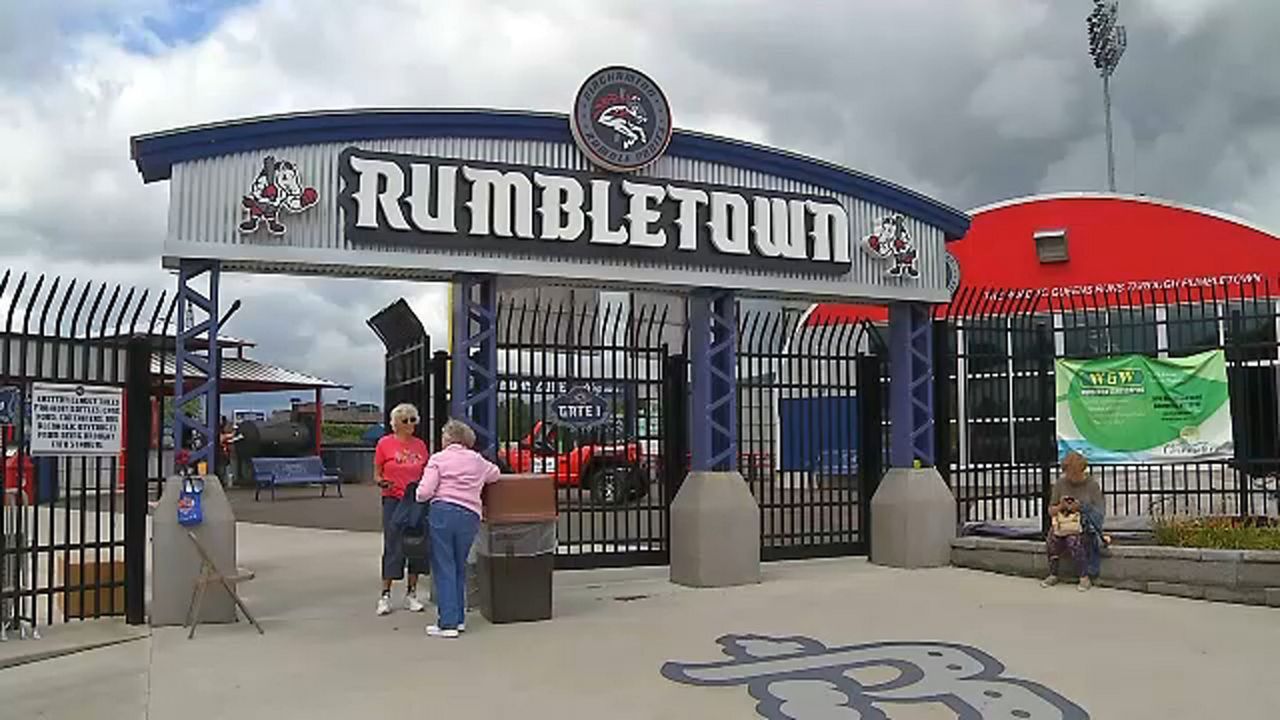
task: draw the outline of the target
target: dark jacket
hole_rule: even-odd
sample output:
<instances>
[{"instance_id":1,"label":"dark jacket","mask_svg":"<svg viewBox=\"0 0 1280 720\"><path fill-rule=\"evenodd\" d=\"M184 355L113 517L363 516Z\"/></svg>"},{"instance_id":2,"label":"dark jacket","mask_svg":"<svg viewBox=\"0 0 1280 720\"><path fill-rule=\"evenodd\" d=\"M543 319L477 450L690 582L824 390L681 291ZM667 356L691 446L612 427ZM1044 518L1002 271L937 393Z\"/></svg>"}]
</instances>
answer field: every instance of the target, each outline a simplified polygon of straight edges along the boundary
<instances>
[{"instance_id":1,"label":"dark jacket","mask_svg":"<svg viewBox=\"0 0 1280 720\"><path fill-rule=\"evenodd\" d=\"M391 521L392 527L398 530L402 535L413 536L425 536L428 532L427 520L429 509L429 505L425 503L419 503L416 499L416 490L418 485L416 481L407 485L403 496L399 503L392 513Z\"/></svg>"}]
</instances>

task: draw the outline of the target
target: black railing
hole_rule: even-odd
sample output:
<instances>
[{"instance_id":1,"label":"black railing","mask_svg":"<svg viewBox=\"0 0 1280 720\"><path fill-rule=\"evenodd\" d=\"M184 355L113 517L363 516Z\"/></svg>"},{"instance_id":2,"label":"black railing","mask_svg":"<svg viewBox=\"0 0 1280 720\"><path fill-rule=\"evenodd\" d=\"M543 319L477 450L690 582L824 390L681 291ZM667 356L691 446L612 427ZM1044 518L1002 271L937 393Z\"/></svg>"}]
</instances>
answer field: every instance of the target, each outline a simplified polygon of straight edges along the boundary
<instances>
[{"instance_id":1,"label":"black railing","mask_svg":"<svg viewBox=\"0 0 1280 720\"><path fill-rule=\"evenodd\" d=\"M146 468L151 437L151 360L155 327L167 295L161 293L152 306L147 290L6 272L0 280L0 295L9 297L0 339L0 386L11 387L19 400L16 413L0 427L0 445L3 503L0 509L0 625L7 632L63 620L125 615L129 622L142 622L145 566ZM127 452L93 456L68 454L31 457L29 445L33 429L28 415L33 388L36 382L121 387L125 406ZM151 307L149 325L140 325Z\"/></svg>"},{"instance_id":2,"label":"black railing","mask_svg":"<svg viewBox=\"0 0 1280 720\"><path fill-rule=\"evenodd\" d=\"M689 469L690 406L686 324L679 306L506 301L498 307L498 459L509 472L547 472L557 475L559 523L557 567L572 568L664 563L669 558L668 509ZM876 328L870 324L806 323L801 312L743 312L738 333L738 468L760 505L762 558L766 560L864 553L868 545L869 501L886 463L887 436L885 348ZM575 393L584 393L575 401L603 407L603 417L579 427L559 417L556 407ZM431 368L437 417L445 415L447 355L436 353Z\"/></svg>"},{"instance_id":3,"label":"black railing","mask_svg":"<svg viewBox=\"0 0 1280 720\"><path fill-rule=\"evenodd\" d=\"M867 540L865 514L870 498L862 481L867 477L859 450L863 442L858 430L867 415L878 416L880 404L861 407L870 398L859 392L870 367L875 383L882 381L881 367L859 364L859 356L871 349L873 328L864 323L808 322L806 317L791 311L745 313L740 320L738 353L739 467L760 506L762 557L772 559L842 555L865 552ZM879 465L870 471L872 485L879 480Z\"/></svg>"},{"instance_id":4,"label":"black railing","mask_svg":"<svg viewBox=\"0 0 1280 720\"><path fill-rule=\"evenodd\" d=\"M1091 469L1106 495L1108 515L1146 518L1170 515L1280 515L1280 341L1277 337L1279 284L1260 275L1250 278L1232 278L1230 283L1132 283L1060 292L999 288L965 288L938 317L945 336L942 384L951 408L948 478L957 499L959 522L1043 520L1048 488L1058 475L1053 370L1054 359L1087 359L1129 354L1176 357L1214 349L1225 350L1234 442L1234 457L1163 464L1099 464Z\"/></svg>"},{"instance_id":5,"label":"black railing","mask_svg":"<svg viewBox=\"0 0 1280 720\"><path fill-rule=\"evenodd\" d=\"M673 408L665 380L670 369L668 307L657 306L557 304L503 301L498 310L498 455L502 465L514 472L548 473L556 476L559 518L557 567L572 568L665 563L668 557L668 507L671 489L679 484L673 473L683 473L683 465L673 466L666 440ZM589 410L595 419L577 424L560 416L557 409L567 402Z\"/></svg>"}]
</instances>

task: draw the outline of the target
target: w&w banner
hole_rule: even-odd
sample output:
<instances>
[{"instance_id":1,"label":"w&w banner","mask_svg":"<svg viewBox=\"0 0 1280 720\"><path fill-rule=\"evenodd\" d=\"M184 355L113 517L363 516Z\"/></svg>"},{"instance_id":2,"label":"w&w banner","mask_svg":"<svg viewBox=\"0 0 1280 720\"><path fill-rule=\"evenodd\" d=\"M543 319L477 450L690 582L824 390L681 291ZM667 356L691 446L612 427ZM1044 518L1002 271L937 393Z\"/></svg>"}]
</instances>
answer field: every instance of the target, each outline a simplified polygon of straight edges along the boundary
<instances>
[{"instance_id":1,"label":"w&w banner","mask_svg":"<svg viewBox=\"0 0 1280 720\"><path fill-rule=\"evenodd\" d=\"M1160 359L1136 355L1087 360L1056 360L1055 365L1057 442L1060 457L1073 450L1081 452L1093 463L1167 463L1233 457L1232 427L1225 354L1220 348L1187 357Z\"/></svg>"}]
</instances>

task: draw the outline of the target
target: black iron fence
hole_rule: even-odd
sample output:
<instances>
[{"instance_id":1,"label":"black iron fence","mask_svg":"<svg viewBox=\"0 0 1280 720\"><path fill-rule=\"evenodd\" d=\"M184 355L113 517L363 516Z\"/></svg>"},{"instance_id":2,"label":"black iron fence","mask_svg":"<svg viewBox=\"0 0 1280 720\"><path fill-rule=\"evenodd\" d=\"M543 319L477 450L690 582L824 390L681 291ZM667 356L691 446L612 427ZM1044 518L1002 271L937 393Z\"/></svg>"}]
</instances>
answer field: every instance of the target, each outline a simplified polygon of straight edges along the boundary
<instances>
[{"instance_id":1,"label":"black iron fence","mask_svg":"<svg viewBox=\"0 0 1280 720\"><path fill-rule=\"evenodd\" d=\"M1053 293L1040 290L969 288L961 290L938 320L944 355L939 366L939 392L953 412L941 419L951 461L945 472L957 498L960 523L992 521L1045 521L1042 512L1049 486L1057 476L1054 360L1063 358L1088 359L1133 354L1172 358L1222 348L1226 357L1234 448L1231 458L1154 464L1096 464L1092 470L1106 494L1108 515L1136 518L1176 515L1280 515L1280 393L1280 342L1278 338L1277 283L1260 275L1252 281L1230 285L1151 283Z\"/></svg>"},{"instance_id":2,"label":"black iron fence","mask_svg":"<svg viewBox=\"0 0 1280 720\"><path fill-rule=\"evenodd\" d=\"M574 568L666 563L669 556L668 508L689 469L689 363L686 355L687 329L681 303L552 303L508 299L498 308L498 460L507 471L549 473L557 476L559 523L557 567ZM867 550L869 499L882 470L888 448L883 343L872 325L807 324L803 312L743 312L739 328L739 468L761 507L762 558L777 559L856 554ZM388 349L388 388L428 387L433 418L448 416L447 355L437 351L423 375L416 360L408 373L391 366L402 353Z\"/></svg>"},{"instance_id":3,"label":"black iron fence","mask_svg":"<svg viewBox=\"0 0 1280 720\"><path fill-rule=\"evenodd\" d=\"M143 621L147 459L151 425L150 380L151 335L165 302L163 294L152 303L147 290L6 272L0 282L0 296L8 299L0 341L0 392L6 410L0 418L0 445L3 504L0 508L0 631L25 631L60 621L126 614L130 622ZM33 391L53 392L52 384L119 391L125 418L125 451L91 456L73 451L32 456L33 420L31 412Z\"/></svg>"},{"instance_id":4,"label":"black iron fence","mask_svg":"<svg viewBox=\"0 0 1280 720\"><path fill-rule=\"evenodd\" d=\"M740 321L738 358L739 469L748 482L760 508L762 552L764 560L850 554L866 552L869 500L883 464L878 451L886 449L879 385L885 381L878 357L869 355L880 343L875 328L866 323L807 322L807 316L786 311L744 313ZM869 443L860 428L869 425L874 439Z\"/></svg>"},{"instance_id":5,"label":"black iron fence","mask_svg":"<svg viewBox=\"0 0 1280 720\"><path fill-rule=\"evenodd\" d=\"M498 458L510 471L554 474L557 480L559 521L557 566L565 568L664 563L668 556L668 503L682 476L683 465L673 465L667 426L674 397L667 391L666 380L671 361L667 308L654 305L632 307L626 303L587 305L509 301L500 304L498 315Z\"/></svg>"}]
</instances>

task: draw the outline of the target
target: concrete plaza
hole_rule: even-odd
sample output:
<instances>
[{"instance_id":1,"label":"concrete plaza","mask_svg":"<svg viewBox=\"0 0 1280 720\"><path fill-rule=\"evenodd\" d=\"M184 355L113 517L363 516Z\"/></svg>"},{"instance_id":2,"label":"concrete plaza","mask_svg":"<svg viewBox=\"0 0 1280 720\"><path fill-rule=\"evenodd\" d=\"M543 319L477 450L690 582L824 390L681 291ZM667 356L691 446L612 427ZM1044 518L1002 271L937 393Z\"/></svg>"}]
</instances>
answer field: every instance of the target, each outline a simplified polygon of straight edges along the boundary
<instances>
[{"instance_id":1,"label":"concrete plaza","mask_svg":"<svg viewBox=\"0 0 1280 720\"><path fill-rule=\"evenodd\" d=\"M1033 581L954 569L907 572L876 567L858 559L768 564L762 585L724 590L691 590L670 585L662 568L557 574L556 619L537 624L490 626L474 614L461 640L425 639L422 628L431 617L399 611L384 619L373 616L379 537L373 533L240 524L240 561L259 577L244 587L244 596L267 630L260 637L246 624L202 627L191 642L180 628L156 629L149 637L0 670L4 717L130 719L425 717L437 712L463 718L757 718L756 703L745 686L704 687L673 682L660 674L664 664L725 661L716 639L727 634L804 636L834 647L893 641L949 643L977 648L1003 663L1005 676L1036 682L1100 719L1258 717L1280 705L1280 688L1274 681L1274 657L1280 645L1280 614L1270 609L1208 603L1100 589L1083 595L1066 586L1044 591ZM937 702L877 705L895 720L957 717ZM858 711L830 709L794 717L858 718ZM992 707L983 717L1042 717ZM872 667L855 674L862 683L884 682ZM45 638L78 631L74 626L54 626Z\"/></svg>"}]
</instances>

